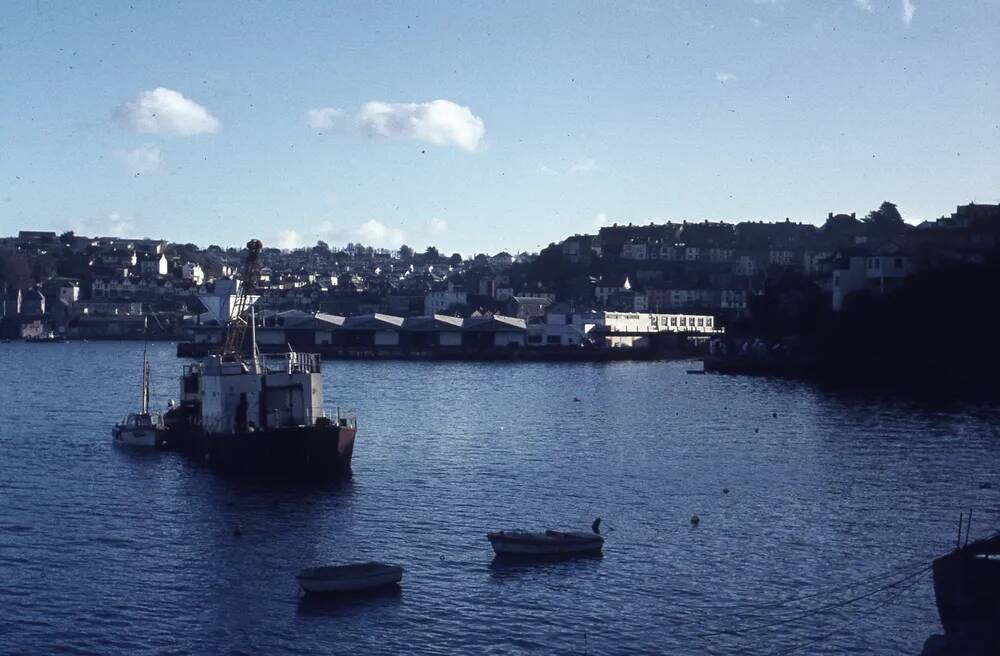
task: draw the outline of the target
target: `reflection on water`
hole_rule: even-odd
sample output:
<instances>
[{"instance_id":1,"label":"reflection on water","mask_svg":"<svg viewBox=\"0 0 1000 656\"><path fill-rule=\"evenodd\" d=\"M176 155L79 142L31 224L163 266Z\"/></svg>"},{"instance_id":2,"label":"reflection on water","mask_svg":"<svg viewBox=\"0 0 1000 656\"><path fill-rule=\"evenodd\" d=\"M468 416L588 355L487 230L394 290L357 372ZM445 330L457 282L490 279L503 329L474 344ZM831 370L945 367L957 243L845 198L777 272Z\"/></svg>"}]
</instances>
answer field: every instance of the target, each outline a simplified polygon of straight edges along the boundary
<instances>
[{"instance_id":1,"label":"reflection on water","mask_svg":"<svg viewBox=\"0 0 1000 656\"><path fill-rule=\"evenodd\" d=\"M831 632L806 652L918 653L925 636L939 630L929 578L882 606L860 603L768 629L734 635L718 632L767 620L768 614L740 615L735 608L830 590L909 562L922 562L952 546L958 511L975 508L973 537L998 526L1000 503L998 408L986 402L963 403L848 395L789 381L686 375L687 363L536 364L328 362L324 373L328 405L357 408L360 423L353 480L331 485L228 480L176 454L115 449L108 432L113 421L137 405L142 344L74 343L63 345L0 344L0 364L16 383L0 388L0 635L8 652L197 653L464 652L771 654ZM609 527L603 559L521 565L495 564L486 531L517 527L587 529L596 515ZM406 568L401 594L348 604L300 600L294 574L310 565L364 560L400 563ZM152 347L154 408L176 397L180 364L168 343Z\"/></svg>"}]
</instances>

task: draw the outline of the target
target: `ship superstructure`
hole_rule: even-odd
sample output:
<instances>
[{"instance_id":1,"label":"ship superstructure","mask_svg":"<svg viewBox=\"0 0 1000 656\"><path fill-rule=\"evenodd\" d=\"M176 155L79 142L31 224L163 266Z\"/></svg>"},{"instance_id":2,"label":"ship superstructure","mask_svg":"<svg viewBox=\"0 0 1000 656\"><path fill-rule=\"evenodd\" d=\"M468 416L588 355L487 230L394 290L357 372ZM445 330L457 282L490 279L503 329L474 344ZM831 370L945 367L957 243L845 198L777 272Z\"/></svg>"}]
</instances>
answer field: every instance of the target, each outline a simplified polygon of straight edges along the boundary
<instances>
[{"instance_id":1,"label":"ship superstructure","mask_svg":"<svg viewBox=\"0 0 1000 656\"><path fill-rule=\"evenodd\" d=\"M320 357L315 354L291 352L263 357L258 353L254 336L253 302L259 268L260 241L252 240L247 245L247 255L236 297L230 305L232 314L227 320L221 349L197 363L185 365L180 383L180 403L164 415L164 438L167 444L195 454L224 469L245 472L284 471L288 473L330 476L350 471L356 428L354 417L338 411L332 418L327 416L324 406Z\"/></svg>"}]
</instances>

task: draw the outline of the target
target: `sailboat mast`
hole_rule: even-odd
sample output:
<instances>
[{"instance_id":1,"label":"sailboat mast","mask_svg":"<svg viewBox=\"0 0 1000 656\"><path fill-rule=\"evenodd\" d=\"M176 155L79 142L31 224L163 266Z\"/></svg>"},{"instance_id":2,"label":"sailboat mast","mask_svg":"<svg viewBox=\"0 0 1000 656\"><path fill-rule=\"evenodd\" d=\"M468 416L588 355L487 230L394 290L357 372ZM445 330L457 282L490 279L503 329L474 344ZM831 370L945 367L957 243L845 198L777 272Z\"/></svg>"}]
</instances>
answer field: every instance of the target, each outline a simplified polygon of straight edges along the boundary
<instances>
[{"instance_id":1,"label":"sailboat mast","mask_svg":"<svg viewBox=\"0 0 1000 656\"><path fill-rule=\"evenodd\" d=\"M144 325L143 329L144 337L143 360L142 387L142 396L141 411L144 415L148 413L149 391L149 368L147 352L148 348L148 316L143 316Z\"/></svg>"},{"instance_id":2,"label":"sailboat mast","mask_svg":"<svg viewBox=\"0 0 1000 656\"><path fill-rule=\"evenodd\" d=\"M144 347L143 377L142 398L142 414L148 414L149 400L150 369L146 351Z\"/></svg>"}]
</instances>

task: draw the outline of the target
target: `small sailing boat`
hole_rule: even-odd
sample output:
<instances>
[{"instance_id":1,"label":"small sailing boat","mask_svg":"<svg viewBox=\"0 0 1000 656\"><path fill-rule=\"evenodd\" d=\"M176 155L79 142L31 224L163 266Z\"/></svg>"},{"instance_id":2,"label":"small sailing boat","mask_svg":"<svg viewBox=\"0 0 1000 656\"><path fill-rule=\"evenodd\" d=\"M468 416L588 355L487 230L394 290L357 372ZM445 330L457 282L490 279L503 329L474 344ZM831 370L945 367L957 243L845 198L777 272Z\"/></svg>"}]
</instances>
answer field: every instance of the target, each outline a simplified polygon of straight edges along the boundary
<instances>
[{"instance_id":1,"label":"small sailing boat","mask_svg":"<svg viewBox=\"0 0 1000 656\"><path fill-rule=\"evenodd\" d=\"M123 420L115 424L112 433L115 444L156 447L160 445L159 429L163 428L160 415L149 412L149 390L150 370L146 348L144 348L143 357L142 401L141 412L128 414Z\"/></svg>"}]
</instances>

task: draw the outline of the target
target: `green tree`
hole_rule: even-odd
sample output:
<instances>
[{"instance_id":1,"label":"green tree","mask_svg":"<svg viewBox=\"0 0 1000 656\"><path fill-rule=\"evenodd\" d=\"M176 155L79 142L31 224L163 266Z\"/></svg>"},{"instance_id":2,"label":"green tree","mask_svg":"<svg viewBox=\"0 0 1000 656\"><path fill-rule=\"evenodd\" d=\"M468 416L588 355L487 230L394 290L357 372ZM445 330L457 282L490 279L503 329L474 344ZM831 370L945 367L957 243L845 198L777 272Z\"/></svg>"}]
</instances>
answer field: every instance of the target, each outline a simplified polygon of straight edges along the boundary
<instances>
[{"instance_id":1,"label":"green tree","mask_svg":"<svg viewBox=\"0 0 1000 656\"><path fill-rule=\"evenodd\" d=\"M878 238L888 238L901 233L905 230L905 223L896 205L888 201L884 201L878 209L871 211L863 220L868 236Z\"/></svg>"},{"instance_id":2,"label":"green tree","mask_svg":"<svg viewBox=\"0 0 1000 656\"><path fill-rule=\"evenodd\" d=\"M0 252L0 283L4 283L8 285L12 288L24 288L29 286L32 282L31 271L31 267L27 259L23 254L14 252Z\"/></svg>"},{"instance_id":3,"label":"green tree","mask_svg":"<svg viewBox=\"0 0 1000 656\"><path fill-rule=\"evenodd\" d=\"M406 261L412 260L414 256L414 251L409 245L403 244L399 250L399 256L401 260Z\"/></svg>"}]
</instances>

